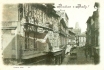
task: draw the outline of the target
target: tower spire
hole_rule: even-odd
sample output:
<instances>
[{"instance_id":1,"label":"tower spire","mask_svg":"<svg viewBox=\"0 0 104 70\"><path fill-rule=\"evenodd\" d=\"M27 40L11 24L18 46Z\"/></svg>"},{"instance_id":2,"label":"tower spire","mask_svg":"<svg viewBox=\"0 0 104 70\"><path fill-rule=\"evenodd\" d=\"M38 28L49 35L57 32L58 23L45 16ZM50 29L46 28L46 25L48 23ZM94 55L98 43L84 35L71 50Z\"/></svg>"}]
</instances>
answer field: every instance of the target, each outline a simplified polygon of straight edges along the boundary
<instances>
[{"instance_id":1,"label":"tower spire","mask_svg":"<svg viewBox=\"0 0 104 70\"><path fill-rule=\"evenodd\" d=\"M76 22L75 27L75 29L79 29L79 25L78 22Z\"/></svg>"}]
</instances>

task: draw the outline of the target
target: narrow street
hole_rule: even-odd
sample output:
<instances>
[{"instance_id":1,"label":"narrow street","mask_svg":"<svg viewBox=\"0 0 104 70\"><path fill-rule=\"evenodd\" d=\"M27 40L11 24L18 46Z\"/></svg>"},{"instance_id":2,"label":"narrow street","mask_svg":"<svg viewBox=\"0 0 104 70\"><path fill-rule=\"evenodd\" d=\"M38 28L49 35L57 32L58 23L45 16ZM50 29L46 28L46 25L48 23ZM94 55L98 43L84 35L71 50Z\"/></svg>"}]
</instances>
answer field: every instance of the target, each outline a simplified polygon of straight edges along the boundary
<instances>
[{"instance_id":1,"label":"narrow street","mask_svg":"<svg viewBox=\"0 0 104 70\"><path fill-rule=\"evenodd\" d=\"M89 64L94 64L93 61L93 59L89 57L86 59L84 50L82 49L84 48L77 48L77 59L72 59L70 55L71 54L67 54L64 59L62 63L62 65L66 64L71 65L75 65L78 64L76 65Z\"/></svg>"},{"instance_id":2,"label":"narrow street","mask_svg":"<svg viewBox=\"0 0 104 70\"><path fill-rule=\"evenodd\" d=\"M98 64L100 60L100 46L99 48L100 42L99 43L100 38L99 25L100 24L99 19L100 4L98 2L94 2L91 4L90 2L87 4L87 2L78 4L79 5L73 4L70 3L72 2L66 2L69 3L64 6L64 4L62 3L28 3L10 4L6 4L2 6L3 8L3 16L2 14L3 19L1 23L2 27L1 28L2 45L1 49L2 53L2 60L5 65L67 65L74 65L93 64ZM80 9L79 11L79 8L85 8L83 7L87 5L89 6L90 9L85 9L87 10ZM8 13L12 13L13 14L8 14Z\"/></svg>"}]
</instances>

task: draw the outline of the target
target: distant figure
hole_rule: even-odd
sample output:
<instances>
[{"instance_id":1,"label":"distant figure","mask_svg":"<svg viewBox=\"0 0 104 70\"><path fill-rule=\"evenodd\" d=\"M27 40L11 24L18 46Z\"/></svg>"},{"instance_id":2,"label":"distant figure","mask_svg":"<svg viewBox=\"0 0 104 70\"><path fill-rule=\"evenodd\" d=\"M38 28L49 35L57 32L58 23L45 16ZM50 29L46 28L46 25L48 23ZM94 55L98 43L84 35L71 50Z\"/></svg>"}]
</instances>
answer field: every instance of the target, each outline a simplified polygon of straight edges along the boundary
<instances>
[{"instance_id":1,"label":"distant figure","mask_svg":"<svg viewBox=\"0 0 104 70\"><path fill-rule=\"evenodd\" d=\"M87 61L88 50L87 46L86 44L84 48L85 54L86 59Z\"/></svg>"},{"instance_id":2,"label":"distant figure","mask_svg":"<svg viewBox=\"0 0 104 70\"><path fill-rule=\"evenodd\" d=\"M72 46L68 44L66 50L65 49L65 54L66 54L70 53L70 51L72 47Z\"/></svg>"},{"instance_id":3,"label":"distant figure","mask_svg":"<svg viewBox=\"0 0 104 70\"><path fill-rule=\"evenodd\" d=\"M91 45L86 45L85 48L85 52L86 60L89 56L91 59L92 55L92 52Z\"/></svg>"}]
</instances>

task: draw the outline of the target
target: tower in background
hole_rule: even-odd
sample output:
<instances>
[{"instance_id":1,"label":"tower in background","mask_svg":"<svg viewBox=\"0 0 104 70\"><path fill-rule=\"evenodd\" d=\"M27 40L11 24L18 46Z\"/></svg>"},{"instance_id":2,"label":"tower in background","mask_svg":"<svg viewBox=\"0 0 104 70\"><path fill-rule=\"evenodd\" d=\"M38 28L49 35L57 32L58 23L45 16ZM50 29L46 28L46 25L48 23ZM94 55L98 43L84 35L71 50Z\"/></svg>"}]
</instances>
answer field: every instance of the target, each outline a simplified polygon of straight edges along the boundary
<instances>
[{"instance_id":1,"label":"tower in background","mask_svg":"<svg viewBox=\"0 0 104 70\"><path fill-rule=\"evenodd\" d=\"M76 35L80 35L81 34L81 30L79 26L78 22L76 22L74 31Z\"/></svg>"},{"instance_id":2,"label":"tower in background","mask_svg":"<svg viewBox=\"0 0 104 70\"><path fill-rule=\"evenodd\" d=\"M75 27L75 29L79 29L79 25L78 22L76 22Z\"/></svg>"}]
</instances>

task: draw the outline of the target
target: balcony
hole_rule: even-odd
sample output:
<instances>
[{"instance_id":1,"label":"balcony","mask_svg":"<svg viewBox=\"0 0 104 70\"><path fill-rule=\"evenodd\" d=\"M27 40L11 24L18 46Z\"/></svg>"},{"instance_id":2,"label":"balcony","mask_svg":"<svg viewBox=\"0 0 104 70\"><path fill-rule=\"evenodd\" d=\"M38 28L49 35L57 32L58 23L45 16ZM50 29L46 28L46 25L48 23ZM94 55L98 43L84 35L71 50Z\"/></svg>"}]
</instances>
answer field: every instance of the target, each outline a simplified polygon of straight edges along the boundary
<instances>
[{"instance_id":1,"label":"balcony","mask_svg":"<svg viewBox=\"0 0 104 70\"><path fill-rule=\"evenodd\" d=\"M23 24L27 26L28 25L33 26L37 28L37 27L44 28L42 29L53 31L53 29L48 27L45 27L33 24L29 23L25 23Z\"/></svg>"}]
</instances>

